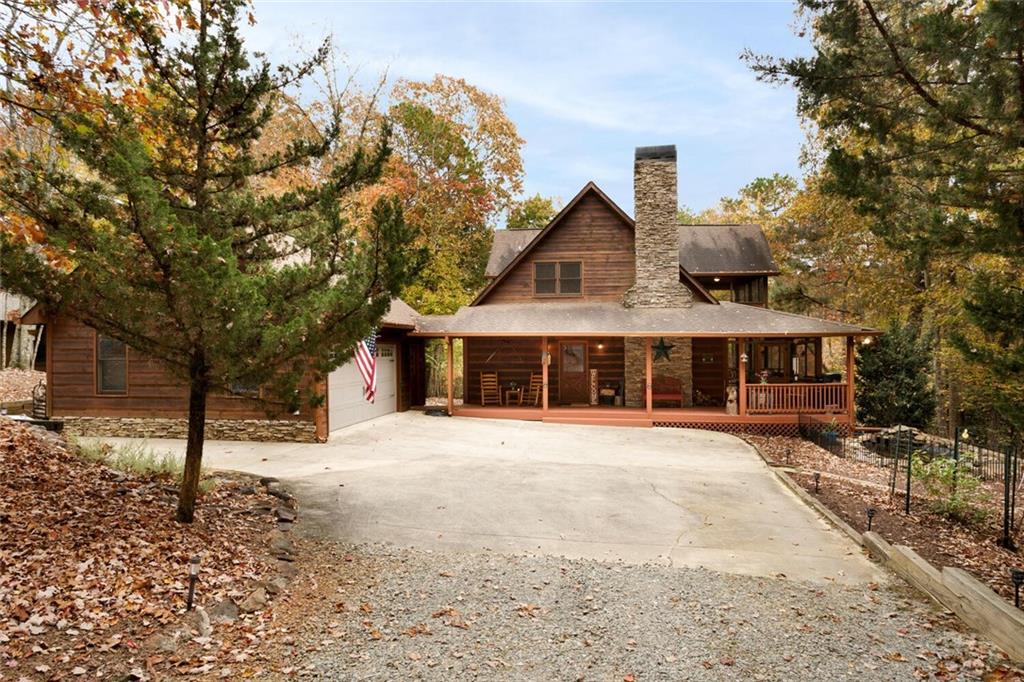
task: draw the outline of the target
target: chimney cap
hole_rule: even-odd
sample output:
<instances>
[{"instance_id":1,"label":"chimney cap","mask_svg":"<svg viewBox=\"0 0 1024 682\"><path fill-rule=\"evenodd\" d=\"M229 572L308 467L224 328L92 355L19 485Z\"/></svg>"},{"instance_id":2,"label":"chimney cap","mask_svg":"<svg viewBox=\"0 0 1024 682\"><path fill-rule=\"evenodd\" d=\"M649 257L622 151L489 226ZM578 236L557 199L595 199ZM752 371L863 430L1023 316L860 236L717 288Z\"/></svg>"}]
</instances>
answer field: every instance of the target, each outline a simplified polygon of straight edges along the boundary
<instances>
[{"instance_id":1,"label":"chimney cap","mask_svg":"<svg viewBox=\"0 0 1024 682\"><path fill-rule=\"evenodd\" d=\"M677 158L675 145L659 145L651 146L637 147L635 151L635 160L663 160L676 161Z\"/></svg>"}]
</instances>

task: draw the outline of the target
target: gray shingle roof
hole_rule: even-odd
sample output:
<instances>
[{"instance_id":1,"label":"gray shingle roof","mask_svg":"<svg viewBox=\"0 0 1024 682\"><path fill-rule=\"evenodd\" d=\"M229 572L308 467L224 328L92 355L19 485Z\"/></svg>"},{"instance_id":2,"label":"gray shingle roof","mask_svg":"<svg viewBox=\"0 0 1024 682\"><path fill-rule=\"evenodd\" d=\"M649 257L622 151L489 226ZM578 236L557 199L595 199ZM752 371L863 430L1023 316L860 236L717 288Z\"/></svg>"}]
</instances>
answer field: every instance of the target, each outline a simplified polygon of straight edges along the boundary
<instances>
[{"instance_id":1,"label":"gray shingle roof","mask_svg":"<svg viewBox=\"0 0 1024 682\"><path fill-rule=\"evenodd\" d=\"M691 336L837 336L878 334L874 329L834 322L742 304L721 301L720 306L696 301L690 308L627 308L616 302L541 302L494 304L463 307L453 315L437 316L420 316L417 320L417 332L428 335L569 335L576 334L614 336L676 335Z\"/></svg>"},{"instance_id":2,"label":"gray shingle roof","mask_svg":"<svg viewBox=\"0 0 1024 682\"><path fill-rule=\"evenodd\" d=\"M748 273L753 274L778 274L778 268L773 259L768 242L760 226L752 224L740 225L701 225L680 225L679 230L679 250L680 264L693 275L730 274Z\"/></svg>"},{"instance_id":3,"label":"gray shingle roof","mask_svg":"<svg viewBox=\"0 0 1024 682\"><path fill-rule=\"evenodd\" d=\"M414 327L419 316L416 310L399 298L395 296L391 301L389 310L382 319L382 325L387 326Z\"/></svg>"},{"instance_id":4,"label":"gray shingle roof","mask_svg":"<svg viewBox=\"0 0 1024 682\"><path fill-rule=\"evenodd\" d=\"M526 247L541 230L537 229L520 229L514 230L504 229L494 231L494 239L485 272L487 277L495 277Z\"/></svg>"},{"instance_id":5,"label":"gray shingle roof","mask_svg":"<svg viewBox=\"0 0 1024 682\"><path fill-rule=\"evenodd\" d=\"M774 261L766 238L758 225L702 225L679 225L679 250L680 264L690 273L697 276L721 274L778 274L778 267ZM485 273L489 277L496 277L539 233L538 229L496 230Z\"/></svg>"}]
</instances>

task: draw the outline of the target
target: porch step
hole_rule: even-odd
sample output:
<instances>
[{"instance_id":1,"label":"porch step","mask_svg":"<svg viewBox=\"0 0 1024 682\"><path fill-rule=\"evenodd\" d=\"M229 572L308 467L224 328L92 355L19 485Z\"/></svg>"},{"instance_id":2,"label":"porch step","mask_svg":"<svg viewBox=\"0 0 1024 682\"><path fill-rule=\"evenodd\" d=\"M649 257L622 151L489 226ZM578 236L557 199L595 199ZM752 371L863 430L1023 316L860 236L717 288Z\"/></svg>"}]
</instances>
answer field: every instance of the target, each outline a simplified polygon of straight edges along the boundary
<instances>
[{"instance_id":1,"label":"porch step","mask_svg":"<svg viewBox=\"0 0 1024 682\"><path fill-rule=\"evenodd\" d=\"M615 426L645 427L649 428L653 426L653 420L648 418L624 417L602 416L549 416L542 419L543 423Z\"/></svg>"}]
</instances>

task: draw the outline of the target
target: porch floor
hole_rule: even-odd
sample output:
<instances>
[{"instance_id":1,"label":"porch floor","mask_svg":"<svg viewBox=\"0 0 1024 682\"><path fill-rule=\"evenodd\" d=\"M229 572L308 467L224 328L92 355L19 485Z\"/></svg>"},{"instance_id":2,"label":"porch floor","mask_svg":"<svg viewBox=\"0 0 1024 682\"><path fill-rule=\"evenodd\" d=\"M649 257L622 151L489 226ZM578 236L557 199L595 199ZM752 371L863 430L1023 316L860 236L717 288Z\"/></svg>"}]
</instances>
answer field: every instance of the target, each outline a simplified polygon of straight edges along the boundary
<instances>
[{"instance_id":1,"label":"porch floor","mask_svg":"<svg viewBox=\"0 0 1024 682\"><path fill-rule=\"evenodd\" d=\"M524 406L500 406L456 405L452 416L500 419L512 419L555 423L650 427L658 424L691 426L698 429L703 426L717 430L744 430L748 426L762 426L783 425L795 427L799 423L800 414L754 415L728 415L723 407L654 408L650 414L642 407L574 406L551 406L546 413L540 407ZM845 423L847 418L844 414L815 416L831 419L833 415L838 423Z\"/></svg>"}]
</instances>

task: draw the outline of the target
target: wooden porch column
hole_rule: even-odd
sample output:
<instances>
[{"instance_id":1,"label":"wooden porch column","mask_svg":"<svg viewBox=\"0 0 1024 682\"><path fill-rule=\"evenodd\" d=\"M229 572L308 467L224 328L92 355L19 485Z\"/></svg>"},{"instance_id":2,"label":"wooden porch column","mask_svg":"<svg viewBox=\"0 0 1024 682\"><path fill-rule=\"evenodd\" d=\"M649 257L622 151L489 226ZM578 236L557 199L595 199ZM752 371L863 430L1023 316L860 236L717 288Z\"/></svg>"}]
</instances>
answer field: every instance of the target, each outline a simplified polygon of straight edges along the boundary
<instances>
[{"instance_id":1,"label":"wooden porch column","mask_svg":"<svg viewBox=\"0 0 1024 682\"><path fill-rule=\"evenodd\" d=\"M648 336L645 340L645 397L646 411L649 415L653 413L652 370L653 361L652 354L652 338Z\"/></svg>"},{"instance_id":2,"label":"wooden porch column","mask_svg":"<svg viewBox=\"0 0 1024 682\"><path fill-rule=\"evenodd\" d=\"M747 387L746 383L747 367L749 359L746 354L745 338L736 338L738 354L738 414L743 417L747 416Z\"/></svg>"},{"instance_id":3,"label":"wooden porch column","mask_svg":"<svg viewBox=\"0 0 1024 682\"><path fill-rule=\"evenodd\" d=\"M856 418L855 411L855 384L854 380L855 368L855 338L851 336L846 338L846 363L847 385L847 401L848 415L851 434L854 427Z\"/></svg>"},{"instance_id":4,"label":"wooden porch column","mask_svg":"<svg viewBox=\"0 0 1024 682\"><path fill-rule=\"evenodd\" d=\"M454 378L453 341L450 336L445 336L446 346L446 363L447 395L447 412L450 417L454 412L454 401L453 386Z\"/></svg>"},{"instance_id":5,"label":"wooden porch column","mask_svg":"<svg viewBox=\"0 0 1024 682\"><path fill-rule=\"evenodd\" d=\"M548 353L548 336L542 337L541 359L542 363L542 412L547 413L549 405L549 393L548 389L549 375L549 369L550 359Z\"/></svg>"}]
</instances>

